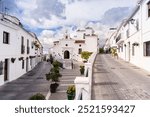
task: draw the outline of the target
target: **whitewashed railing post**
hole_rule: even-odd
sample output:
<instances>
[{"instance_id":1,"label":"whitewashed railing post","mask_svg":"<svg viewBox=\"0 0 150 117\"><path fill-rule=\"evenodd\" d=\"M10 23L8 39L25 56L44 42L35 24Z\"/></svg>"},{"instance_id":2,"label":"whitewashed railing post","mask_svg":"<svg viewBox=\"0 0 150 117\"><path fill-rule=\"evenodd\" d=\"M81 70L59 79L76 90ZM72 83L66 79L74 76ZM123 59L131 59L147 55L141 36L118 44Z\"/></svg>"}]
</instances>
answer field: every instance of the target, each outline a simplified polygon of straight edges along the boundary
<instances>
[{"instance_id":1,"label":"whitewashed railing post","mask_svg":"<svg viewBox=\"0 0 150 117\"><path fill-rule=\"evenodd\" d=\"M85 100L90 100L89 93L89 81L88 77L76 77L75 81L76 91L76 95L75 100L80 100L81 96L82 93L82 99Z\"/></svg>"},{"instance_id":2,"label":"whitewashed railing post","mask_svg":"<svg viewBox=\"0 0 150 117\"><path fill-rule=\"evenodd\" d=\"M82 77L76 77L75 81L74 81L76 88L76 95L75 99L78 100L81 98L81 94L82 95L82 99L85 100L90 100L91 98L91 92L92 88L91 90L92 84L92 69L94 61L96 57L96 54L98 53L93 53L88 61L88 63L85 63L85 69L84 76Z\"/></svg>"}]
</instances>

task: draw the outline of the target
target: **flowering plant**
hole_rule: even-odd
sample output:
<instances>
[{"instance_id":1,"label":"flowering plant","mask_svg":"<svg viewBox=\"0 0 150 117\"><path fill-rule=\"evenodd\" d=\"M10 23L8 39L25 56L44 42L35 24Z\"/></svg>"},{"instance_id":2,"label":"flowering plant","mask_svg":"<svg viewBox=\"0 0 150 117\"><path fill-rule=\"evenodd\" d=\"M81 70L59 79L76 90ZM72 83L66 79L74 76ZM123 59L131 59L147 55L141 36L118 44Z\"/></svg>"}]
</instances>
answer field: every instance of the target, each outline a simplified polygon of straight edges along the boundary
<instances>
[{"instance_id":1,"label":"flowering plant","mask_svg":"<svg viewBox=\"0 0 150 117\"><path fill-rule=\"evenodd\" d=\"M69 87L68 85L67 94L75 95L75 85L70 85Z\"/></svg>"}]
</instances>

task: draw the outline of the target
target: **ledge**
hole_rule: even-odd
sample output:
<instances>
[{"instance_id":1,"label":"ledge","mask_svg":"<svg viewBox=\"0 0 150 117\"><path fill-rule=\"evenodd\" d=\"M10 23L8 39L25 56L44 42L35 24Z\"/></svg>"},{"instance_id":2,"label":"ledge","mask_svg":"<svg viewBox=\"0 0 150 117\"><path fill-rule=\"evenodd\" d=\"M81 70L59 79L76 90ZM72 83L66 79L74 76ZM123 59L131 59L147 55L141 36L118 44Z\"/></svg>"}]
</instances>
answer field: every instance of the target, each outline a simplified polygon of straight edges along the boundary
<instances>
[{"instance_id":1,"label":"ledge","mask_svg":"<svg viewBox=\"0 0 150 117\"><path fill-rule=\"evenodd\" d=\"M89 84L89 78L87 77L76 77L76 78L74 82L76 84Z\"/></svg>"}]
</instances>

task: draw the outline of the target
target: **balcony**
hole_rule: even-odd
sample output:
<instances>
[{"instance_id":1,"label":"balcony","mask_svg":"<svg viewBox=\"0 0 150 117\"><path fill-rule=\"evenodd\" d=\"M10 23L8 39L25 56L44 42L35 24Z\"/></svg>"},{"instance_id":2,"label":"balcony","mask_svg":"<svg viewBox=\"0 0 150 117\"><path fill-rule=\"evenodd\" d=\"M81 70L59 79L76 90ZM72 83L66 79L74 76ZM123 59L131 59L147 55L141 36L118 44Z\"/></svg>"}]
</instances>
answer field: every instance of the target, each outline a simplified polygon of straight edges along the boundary
<instances>
[{"instance_id":1,"label":"balcony","mask_svg":"<svg viewBox=\"0 0 150 117\"><path fill-rule=\"evenodd\" d=\"M24 54L25 52L25 46L23 45L21 45L21 54Z\"/></svg>"},{"instance_id":2,"label":"balcony","mask_svg":"<svg viewBox=\"0 0 150 117\"><path fill-rule=\"evenodd\" d=\"M120 35L116 38L116 44L118 45L124 42L124 39L122 38L122 34L118 34Z\"/></svg>"}]
</instances>

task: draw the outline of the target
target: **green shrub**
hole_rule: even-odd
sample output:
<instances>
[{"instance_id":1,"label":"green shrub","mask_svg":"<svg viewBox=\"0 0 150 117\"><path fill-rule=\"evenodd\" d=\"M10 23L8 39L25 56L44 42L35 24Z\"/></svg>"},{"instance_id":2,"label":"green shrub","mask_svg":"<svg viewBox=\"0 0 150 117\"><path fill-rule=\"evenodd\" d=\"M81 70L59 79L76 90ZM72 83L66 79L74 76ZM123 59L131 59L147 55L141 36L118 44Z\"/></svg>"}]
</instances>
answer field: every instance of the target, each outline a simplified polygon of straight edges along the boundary
<instances>
[{"instance_id":1,"label":"green shrub","mask_svg":"<svg viewBox=\"0 0 150 117\"><path fill-rule=\"evenodd\" d=\"M87 61L91 55L92 53L93 52L83 51L81 54L81 58L85 59Z\"/></svg>"},{"instance_id":2,"label":"green shrub","mask_svg":"<svg viewBox=\"0 0 150 117\"><path fill-rule=\"evenodd\" d=\"M85 67L84 66L80 66L80 72L82 76L84 73Z\"/></svg>"},{"instance_id":3,"label":"green shrub","mask_svg":"<svg viewBox=\"0 0 150 117\"><path fill-rule=\"evenodd\" d=\"M45 96L39 93L38 93L34 95L29 98L29 100L45 100Z\"/></svg>"},{"instance_id":4,"label":"green shrub","mask_svg":"<svg viewBox=\"0 0 150 117\"><path fill-rule=\"evenodd\" d=\"M47 74L46 75L46 79L49 80L47 81L52 80L52 82L58 82L59 81L59 77L63 76L59 73L52 72Z\"/></svg>"},{"instance_id":5,"label":"green shrub","mask_svg":"<svg viewBox=\"0 0 150 117\"><path fill-rule=\"evenodd\" d=\"M99 48L99 54L100 54L104 53L104 49L103 48Z\"/></svg>"},{"instance_id":6,"label":"green shrub","mask_svg":"<svg viewBox=\"0 0 150 117\"><path fill-rule=\"evenodd\" d=\"M56 60L56 61L53 62L53 66L57 68L61 67L62 68L63 66L64 65L60 62Z\"/></svg>"},{"instance_id":7,"label":"green shrub","mask_svg":"<svg viewBox=\"0 0 150 117\"><path fill-rule=\"evenodd\" d=\"M54 65L55 67L52 68L48 74L46 74L46 79L49 80L47 81L52 80L52 82L58 82L59 81L59 77L61 77L62 76L59 71L59 67Z\"/></svg>"}]
</instances>

